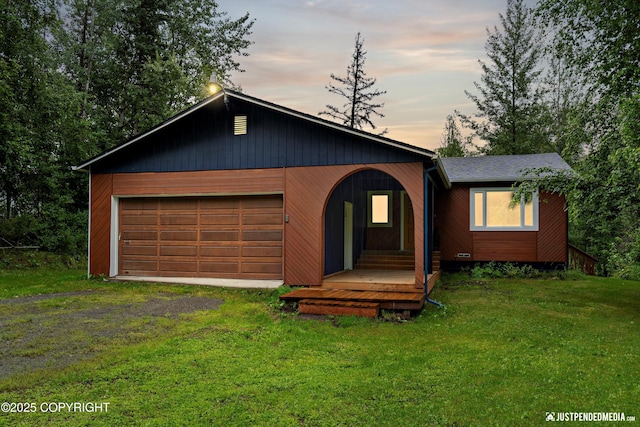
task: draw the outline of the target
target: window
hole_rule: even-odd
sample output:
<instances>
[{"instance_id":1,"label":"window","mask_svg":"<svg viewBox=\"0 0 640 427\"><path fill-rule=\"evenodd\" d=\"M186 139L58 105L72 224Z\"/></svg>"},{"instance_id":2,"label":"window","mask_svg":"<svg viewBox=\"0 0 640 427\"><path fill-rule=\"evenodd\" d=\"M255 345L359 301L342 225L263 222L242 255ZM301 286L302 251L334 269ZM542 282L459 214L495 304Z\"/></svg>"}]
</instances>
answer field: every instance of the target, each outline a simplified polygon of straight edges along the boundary
<instances>
[{"instance_id":1,"label":"window","mask_svg":"<svg viewBox=\"0 0 640 427\"><path fill-rule=\"evenodd\" d=\"M472 188L470 192L470 229L473 231L488 231L492 230L501 231L538 231L538 197L537 193L533 194L531 200L527 201L523 199L519 204L511 205L514 192L510 189L502 188Z\"/></svg>"},{"instance_id":2,"label":"window","mask_svg":"<svg viewBox=\"0 0 640 427\"><path fill-rule=\"evenodd\" d=\"M392 198L393 191L368 191L368 227L392 227L392 207L393 205Z\"/></svg>"}]
</instances>

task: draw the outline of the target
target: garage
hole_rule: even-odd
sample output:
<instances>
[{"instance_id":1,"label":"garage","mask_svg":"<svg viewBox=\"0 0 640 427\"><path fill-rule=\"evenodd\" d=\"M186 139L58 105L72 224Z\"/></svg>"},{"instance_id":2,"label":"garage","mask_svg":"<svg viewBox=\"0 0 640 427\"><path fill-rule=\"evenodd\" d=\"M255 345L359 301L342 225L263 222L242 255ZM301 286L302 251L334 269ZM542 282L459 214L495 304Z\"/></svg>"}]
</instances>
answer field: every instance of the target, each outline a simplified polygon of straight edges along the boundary
<instances>
[{"instance_id":1,"label":"garage","mask_svg":"<svg viewBox=\"0 0 640 427\"><path fill-rule=\"evenodd\" d=\"M282 195L261 195L259 196L216 197L120 198L118 207L119 213L118 258L119 276L192 277L248 279L283 279L283 204Z\"/></svg>"}]
</instances>

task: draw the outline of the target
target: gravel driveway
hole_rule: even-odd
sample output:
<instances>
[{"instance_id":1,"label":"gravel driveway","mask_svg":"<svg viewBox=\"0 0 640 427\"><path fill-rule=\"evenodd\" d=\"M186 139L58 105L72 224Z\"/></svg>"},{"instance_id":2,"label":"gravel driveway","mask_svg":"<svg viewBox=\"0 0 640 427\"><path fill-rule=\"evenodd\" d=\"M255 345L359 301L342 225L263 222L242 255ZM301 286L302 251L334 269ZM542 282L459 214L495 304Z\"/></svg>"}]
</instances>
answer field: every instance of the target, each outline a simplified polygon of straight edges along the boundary
<instances>
[{"instance_id":1,"label":"gravel driveway","mask_svg":"<svg viewBox=\"0 0 640 427\"><path fill-rule=\"evenodd\" d=\"M40 295L0 300L0 377L5 378L11 375L51 367L62 368L80 360L87 359L98 353L106 345L115 339L120 343L137 343L154 333L154 328L170 329L172 322L189 321L180 319L180 315L203 310L215 310L222 304L223 300L202 296L163 294L127 296L97 291L85 291ZM159 323L161 317L170 320Z\"/></svg>"}]
</instances>

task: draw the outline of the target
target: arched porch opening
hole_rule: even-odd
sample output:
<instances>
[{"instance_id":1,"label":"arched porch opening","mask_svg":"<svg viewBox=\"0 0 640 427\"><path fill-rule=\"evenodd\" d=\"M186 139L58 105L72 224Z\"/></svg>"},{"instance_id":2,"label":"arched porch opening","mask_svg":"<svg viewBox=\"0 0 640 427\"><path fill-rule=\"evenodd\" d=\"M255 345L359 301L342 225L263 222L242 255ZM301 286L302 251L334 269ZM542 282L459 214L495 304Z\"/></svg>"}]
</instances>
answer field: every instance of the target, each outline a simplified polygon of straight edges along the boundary
<instances>
[{"instance_id":1,"label":"arched porch opening","mask_svg":"<svg viewBox=\"0 0 640 427\"><path fill-rule=\"evenodd\" d=\"M362 269L415 271L415 223L411 199L402 184L388 173L375 169L362 169L346 176L334 187L327 200L324 211L324 255L323 272L325 277L345 270Z\"/></svg>"}]
</instances>

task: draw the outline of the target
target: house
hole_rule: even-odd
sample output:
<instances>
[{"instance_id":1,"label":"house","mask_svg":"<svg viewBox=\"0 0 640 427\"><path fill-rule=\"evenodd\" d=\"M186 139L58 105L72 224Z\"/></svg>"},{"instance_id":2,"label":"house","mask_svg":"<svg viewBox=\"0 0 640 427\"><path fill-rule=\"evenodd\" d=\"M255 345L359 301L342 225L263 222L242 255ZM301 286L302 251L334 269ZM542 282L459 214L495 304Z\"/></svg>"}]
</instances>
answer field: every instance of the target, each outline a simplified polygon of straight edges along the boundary
<instances>
[{"instance_id":1,"label":"house","mask_svg":"<svg viewBox=\"0 0 640 427\"><path fill-rule=\"evenodd\" d=\"M472 261L484 259L491 253L481 247L493 244L500 248L495 254L514 260L503 240L512 235L529 244L523 233L535 236L536 261L566 263L566 218L561 201L544 208L534 217L539 230L508 230L497 232L469 230L469 198L481 176L460 182L457 170L428 150L346 127L227 89L210 97L156 127L75 167L90 174L89 273L117 279L212 283L245 286L276 286L283 284L306 287L284 298L299 301L301 311L375 315L380 308L420 309L439 276L437 238L447 262L466 252ZM545 242L546 226L541 223L560 218L564 239ZM508 187L506 175L496 178L490 187ZM504 237L474 240L477 233ZM466 204L451 201L466 192ZM447 209L466 209L467 213L447 213ZM522 255L517 260L533 261Z\"/></svg>"},{"instance_id":2,"label":"house","mask_svg":"<svg viewBox=\"0 0 640 427\"><path fill-rule=\"evenodd\" d=\"M434 227L436 243L441 252L441 262L444 269L455 269L461 266L490 261L527 263L542 268L551 269L567 265L567 231L568 223L564 196L543 192L529 201L522 200L518 206L509 206L512 196L512 184L528 177L526 170L545 168L555 171L567 171L571 169L557 153L543 154L457 158L440 158L442 175L447 191L436 193Z\"/></svg>"}]
</instances>

